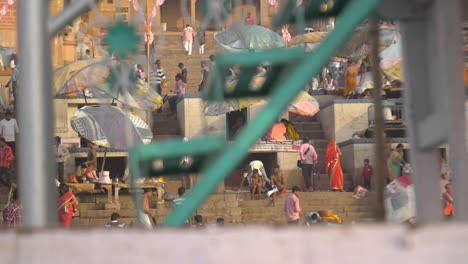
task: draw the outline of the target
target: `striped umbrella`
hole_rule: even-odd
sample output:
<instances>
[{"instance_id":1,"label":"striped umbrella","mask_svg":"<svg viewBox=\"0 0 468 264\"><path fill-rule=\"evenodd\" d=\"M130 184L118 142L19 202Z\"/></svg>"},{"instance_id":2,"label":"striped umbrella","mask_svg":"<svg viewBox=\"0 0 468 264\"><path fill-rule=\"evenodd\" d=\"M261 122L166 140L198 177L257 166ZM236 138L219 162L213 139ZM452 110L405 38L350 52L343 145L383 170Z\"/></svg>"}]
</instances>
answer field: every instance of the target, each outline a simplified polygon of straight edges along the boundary
<instances>
[{"instance_id":1,"label":"striped umbrella","mask_svg":"<svg viewBox=\"0 0 468 264\"><path fill-rule=\"evenodd\" d=\"M273 31L267 28L259 26L254 25L242 26L236 26L232 28L219 32L214 35L215 41L222 47L228 51L233 53L237 52L256 51L274 48L279 48L285 46L285 41L280 35Z\"/></svg>"},{"instance_id":2,"label":"striped umbrella","mask_svg":"<svg viewBox=\"0 0 468 264\"><path fill-rule=\"evenodd\" d=\"M134 83L129 82L125 89L116 89L108 82L111 75L110 69L120 64L120 62L113 60L86 60L73 63L57 71L54 75L54 89L57 91L56 96L60 98L74 98L82 94L85 90L90 93L85 93L86 97L99 98L112 98L122 103L131 107L147 111L153 111L163 105L163 98L144 81L140 79L136 79Z\"/></svg>"},{"instance_id":3,"label":"striped umbrella","mask_svg":"<svg viewBox=\"0 0 468 264\"><path fill-rule=\"evenodd\" d=\"M151 142L153 136L151 130L145 122L140 118L130 113L126 113L119 108L108 105L102 105L98 106L86 106L77 111L71 119L71 126L78 134L95 144L104 147L122 150L126 150L133 146L144 143L147 144Z\"/></svg>"},{"instance_id":4,"label":"striped umbrella","mask_svg":"<svg viewBox=\"0 0 468 264\"><path fill-rule=\"evenodd\" d=\"M308 93L304 91L301 91L300 93L293 102L289 105L288 110L288 111L297 115L304 116L313 116L318 113L320 109L318 101L312 96Z\"/></svg>"},{"instance_id":5,"label":"striped umbrella","mask_svg":"<svg viewBox=\"0 0 468 264\"><path fill-rule=\"evenodd\" d=\"M261 98L251 98L247 99L242 99L228 100L223 102L207 103L204 110L205 115L209 116L213 116L225 114L229 112L240 110L254 105L267 103L267 99ZM306 116L313 116L318 113L320 109L318 101L315 98L304 91L301 91L294 101L288 106L288 111L297 115Z\"/></svg>"}]
</instances>

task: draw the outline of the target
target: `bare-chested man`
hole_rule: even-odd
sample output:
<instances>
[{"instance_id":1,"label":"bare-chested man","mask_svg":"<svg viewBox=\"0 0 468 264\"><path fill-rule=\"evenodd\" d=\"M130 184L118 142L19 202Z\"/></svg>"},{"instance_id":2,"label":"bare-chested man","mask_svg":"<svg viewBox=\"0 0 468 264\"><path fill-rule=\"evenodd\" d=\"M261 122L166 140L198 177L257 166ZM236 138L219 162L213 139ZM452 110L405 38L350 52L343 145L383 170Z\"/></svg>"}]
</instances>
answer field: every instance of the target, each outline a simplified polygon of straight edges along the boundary
<instances>
[{"instance_id":1,"label":"bare-chested man","mask_svg":"<svg viewBox=\"0 0 468 264\"><path fill-rule=\"evenodd\" d=\"M274 167L274 171L271 177L271 178L272 185L274 185L278 188L278 192L273 193L273 200L274 200L276 195L279 194L285 193L287 192L286 185L286 181L284 176L280 169L280 167L281 166L277 165Z\"/></svg>"},{"instance_id":2,"label":"bare-chested man","mask_svg":"<svg viewBox=\"0 0 468 264\"><path fill-rule=\"evenodd\" d=\"M251 199L254 200L257 195L262 194L263 190L263 185L264 185L263 181L263 177L260 176L259 173L257 169L254 169L252 175L252 176L250 179L250 187Z\"/></svg>"}]
</instances>

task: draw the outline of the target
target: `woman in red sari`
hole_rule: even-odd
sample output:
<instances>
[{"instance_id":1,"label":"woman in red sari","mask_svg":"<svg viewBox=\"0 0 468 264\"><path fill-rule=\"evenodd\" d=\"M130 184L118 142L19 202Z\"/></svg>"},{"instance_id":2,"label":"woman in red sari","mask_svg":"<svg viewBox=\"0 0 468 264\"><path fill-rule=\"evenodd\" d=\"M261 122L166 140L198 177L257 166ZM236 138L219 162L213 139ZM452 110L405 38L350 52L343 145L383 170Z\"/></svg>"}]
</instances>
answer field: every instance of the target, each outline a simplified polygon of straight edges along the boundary
<instances>
[{"instance_id":1,"label":"woman in red sari","mask_svg":"<svg viewBox=\"0 0 468 264\"><path fill-rule=\"evenodd\" d=\"M74 194L69 190L68 186L64 185L60 185L60 193L61 195L59 201L59 210L58 208L59 216L59 220L60 222L63 226L64 227L68 229L71 227L72 218L77 211L77 208L78 202Z\"/></svg>"},{"instance_id":2,"label":"woman in red sari","mask_svg":"<svg viewBox=\"0 0 468 264\"><path fill-rule=\"evenodd\" d=\"M328 144L327 148L326 157L326 167L328 175L330 178L330 187L332 191L343 191L344 185L343 173L340 160L341 152L336 143L335 139L331 139Z\"/></svg>"}]
</instances>

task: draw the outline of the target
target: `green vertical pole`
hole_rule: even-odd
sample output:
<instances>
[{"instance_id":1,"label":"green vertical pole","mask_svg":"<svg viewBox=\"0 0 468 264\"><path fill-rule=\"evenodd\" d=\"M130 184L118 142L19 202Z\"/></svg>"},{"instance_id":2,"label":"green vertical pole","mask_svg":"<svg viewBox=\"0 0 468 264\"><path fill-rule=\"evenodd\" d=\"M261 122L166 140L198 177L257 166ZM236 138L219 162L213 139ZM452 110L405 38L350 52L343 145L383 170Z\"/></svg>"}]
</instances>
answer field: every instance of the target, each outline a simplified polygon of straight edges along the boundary
<instances>
[{"instance_id":1,"label":"green vertical pole","mask_svg":"<svg viewBox=\"0 0 468 264\"><path fill-rule=\"evenodd\" d=\"M168 226L181 226L209 196L224 179L237 165L247 154L250 148L265 132L303 88L310 79L310 77L318 73L321 69L350 36L353 32L355 27L373 11L374 11L381 0L356 0L351 3L343 12L340 26L335 29L322 44L317 47L316 51L305 56L304 60L298 62L297 66L289 72L290 76L287 79L276 85L269 104L265 106L258 116L245 127L238 136L232 146L228 147L224 153L214 161L212 165L206 169L198 183L182 204L171 213L166 219L164 224Z\"/></svg>"}]
</instances>

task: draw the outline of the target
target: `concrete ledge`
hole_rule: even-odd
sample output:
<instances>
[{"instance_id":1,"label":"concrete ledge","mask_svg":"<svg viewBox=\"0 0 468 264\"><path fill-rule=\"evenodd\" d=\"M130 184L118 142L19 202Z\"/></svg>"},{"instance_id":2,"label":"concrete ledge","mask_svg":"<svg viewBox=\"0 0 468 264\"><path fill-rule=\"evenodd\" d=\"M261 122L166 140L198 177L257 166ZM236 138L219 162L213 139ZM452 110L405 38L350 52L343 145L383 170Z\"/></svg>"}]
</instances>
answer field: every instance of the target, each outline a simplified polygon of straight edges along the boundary
<instances>
[{"instance_id":1,"label":"concrete ledge","mask_svg":"<svg viewBox=\"0 0 468 264\"><path fill-rule=\"evenodd\" d=\"M341 159L343 170L351 174L351 178L354 186L361 185L363 184L362 172L363 164L363 160L367 158L370 160L370 164L375 167L376 162L375 147L375 138L365 138L363 139L351 139L340 143L339 146L341 149L343 155ZM397 144L402 143L407 149L408 145L408 142L406 138L395 138L391 139L392 149Z\"/></svg>"},{"instance_id":2,"label":"concrete ledge","mask_svg":"<svg viewBox=\"0 0 468 264\"><path fill-rule=\"evenodd\" d=\"M70 232L59 230L17 233L8 232L0 234L0 257L3 263L26 264L138 263L154 263L155 257L158 263L195 263L214 264L249 263L285 263L310 263L313 258L315 263L339 264L346 263L375 264L377 259L381 264L408 263L464 263L466 259L466 249L468 245L468 225L462 224L444 225L443 224L423 227L409 231L402 226L374 225L357 226L342 228L338 227L301 229L297 228L271 229L254 227L242 229L223 229L209 228L205 231L193 230L161 230L157 232L149 232L145 230L102 230ZM92 253L86 253L82 250L65 250L66 245L82 245L94 249ZM252 250L253 243L257 246L257 250ZM156 241L165 241L156 245ZM258 252L270 252L265 255Z\"/></svg>"},{"instance_id":3,"label":"concrete ledge","mask_svg":"<svg viewBox=\"0 0 468 264\"><path fill-rule=\"evenodd\" d=\"M338 143L339 147L344 147L351 144L374 144L376 143L375 138L354 138L356 139L351 139ZM389 140L392 143L399 143L403 144L408 143L408 139L406 138L393 138Z\"/></svg>"}]
</instances>

